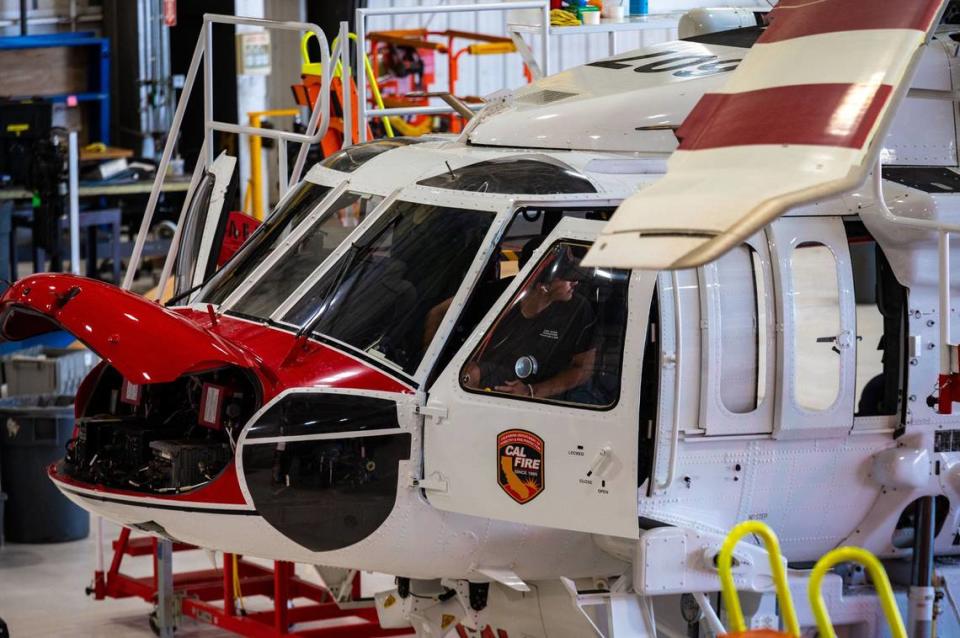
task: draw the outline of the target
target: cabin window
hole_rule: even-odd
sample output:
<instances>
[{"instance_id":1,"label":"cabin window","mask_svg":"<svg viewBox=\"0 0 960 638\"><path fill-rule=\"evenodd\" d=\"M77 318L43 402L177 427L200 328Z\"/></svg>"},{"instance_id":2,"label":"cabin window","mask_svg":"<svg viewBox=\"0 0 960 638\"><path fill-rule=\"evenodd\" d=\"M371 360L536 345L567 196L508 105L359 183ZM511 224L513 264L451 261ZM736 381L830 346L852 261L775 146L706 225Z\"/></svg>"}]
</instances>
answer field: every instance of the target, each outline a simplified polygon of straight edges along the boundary
<instances>
[{"instance_id":1,"label":"cabin window","mask_svg":"<svg viewBox=\"0 0 960 638\"><path fill-rule=\"evenodd\" d=\"M839 396L841 377L840 347L849 344L842 344L840 309L839 278L837 262L832 251L822 243L806 242L796 246L791 254L791 269L794 322L794 401L802 408L820 412L831 407Z\"/></svg>"},{"instance_id":2,"label":"cabin window","mask_svg":"<svg viewBox=\"0 0 960 638\"><path fill-rule=\"evenodd\" d=\"M242 314L260 318L267 318L292 294L354 229L384 199L380 196L349 192L342 194L312 226L256 283L235 305Z\"/></svg>"},{"instance_id":3,"label":"cabin window","mask_svg":"<svg viewBox=\"0 0 960 638\"><path fill-rule=\"evenodd\" d=\"M278 207L250 237L241 248L209 282L199 297L202 302L217 305L222 303L236 288L239 284L247 280L255 269L268 258L277 247L314 209L329 192L331 188L304 181L294 188Z\"/></svg>"},{"instance_id":4,"label":"cabin window","mask_svg":"<svg viewBox=\"0 0 960 638\"><path fill-rule=\"evenodd\" d=\"M860 221L845 222L851 258L856 306L856 416L894 415L899 411L903 374L906 290L896 279L882 250Z\"/></svg>"},{"instance_id":5,"label":"cabin window","mask_svg":"<svg viewBox=\"0 0 960 638\"><path fill-rule=\"evenodd\" d=\"M724 407L732 413L741 414L752 412L762 403L766 393L768 328L767 285L760 256L749 245L742 245L732 250L717 261L716 297L720 311L720 396Z\"/></svg>"},{"instance_id":6,"label":"cabin window","mask_svg":"<svg viewBox=\"0 0 960 638\"><path fill-rule=\"evenodd\" d=\"M528 400L602 409L613 407L618 400L626 323L629 270L583 268L580 263L590 247L586 244L563 240L551 246L495 321L460 372L462 386L467 390Z\"/></svg>"}]
</instances>

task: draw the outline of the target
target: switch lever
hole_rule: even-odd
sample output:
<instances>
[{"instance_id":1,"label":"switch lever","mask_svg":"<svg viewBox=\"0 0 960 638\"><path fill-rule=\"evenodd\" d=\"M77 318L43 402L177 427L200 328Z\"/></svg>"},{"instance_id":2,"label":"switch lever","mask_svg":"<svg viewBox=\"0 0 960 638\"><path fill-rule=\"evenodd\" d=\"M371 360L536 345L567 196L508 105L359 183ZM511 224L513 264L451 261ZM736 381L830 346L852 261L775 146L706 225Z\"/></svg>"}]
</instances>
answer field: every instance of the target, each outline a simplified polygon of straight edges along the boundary
<instances>
[{"instance_id":1,"label":"switch lever","mask_svg":"<svg viewBox=\"0 0 960 638\"><path fill-rule=\"evenodd\" d=\"M592 475L601 473L609 463L612 457L612 450L610 446L603 446L597 454L590 466L586 475L587 477L591 477Z\"/></svg>"}]
</instances>

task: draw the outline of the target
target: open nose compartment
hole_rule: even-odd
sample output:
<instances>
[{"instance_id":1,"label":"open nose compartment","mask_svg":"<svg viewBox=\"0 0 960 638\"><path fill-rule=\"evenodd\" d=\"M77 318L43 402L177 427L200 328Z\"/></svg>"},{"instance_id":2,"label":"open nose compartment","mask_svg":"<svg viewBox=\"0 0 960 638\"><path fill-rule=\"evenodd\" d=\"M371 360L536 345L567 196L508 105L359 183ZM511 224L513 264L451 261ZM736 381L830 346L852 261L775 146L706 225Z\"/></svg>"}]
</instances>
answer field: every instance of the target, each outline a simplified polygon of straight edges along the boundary
<instances>
[{"instance_id":1,"label":"open nose compartment","mask_svg":"<svg viewBox=\"0 0 960 638\"><path fill-rule=\"evenodd\" d=\"M75 480L113 489L158 494L180 493L200 487L214 480L233 460L240 429L257 408L260 401L257 383L246 370L230 366L207 372L183 376L170 383L139 385L128 383L113 367L103 365L94 370L93 388L86 402L81 406L74 437L68 444L62 473Z\"/></svg>"}]
</instances>

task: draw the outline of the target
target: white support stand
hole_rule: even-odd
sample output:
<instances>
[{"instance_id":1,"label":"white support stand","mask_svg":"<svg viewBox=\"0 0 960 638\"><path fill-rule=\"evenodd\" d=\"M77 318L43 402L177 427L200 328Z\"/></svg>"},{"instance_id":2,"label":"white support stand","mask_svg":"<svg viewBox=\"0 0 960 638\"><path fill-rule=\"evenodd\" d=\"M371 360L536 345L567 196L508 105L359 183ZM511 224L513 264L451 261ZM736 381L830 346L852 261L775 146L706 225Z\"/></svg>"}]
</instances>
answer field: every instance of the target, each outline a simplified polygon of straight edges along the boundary
<instances>
[{"instance_id":1,"label":"white support stand","mask_svg":"<svg viewBox=\"0 0 960 638\"><path fill-rule=\"evenodd\" d=\"M616 594L610 596L609 607L609 632L607 638L657 638L656 626L651 599L633 594Z\"/></svg>"},{"instance_id":2,"label":"white support stand","mask_svg":"<svg viewBox=\"0 0 960 638\"><path fill-rule=\"evenodd\" d=\"M157 600L156 614L157 634L160 638L173 638L176 627L176 613L173 586L173 542L165 539L158 539L156 548Z\"/></svg>"},{"instance_id":3,"label":"white support stand","mask_svg":"<svg viewBox=\"0 0 960 638\"><path fill-rule=\"evenodd\" d=\"M71 272L75 275L81 275L80 256L79 194L79 158L78 139L76 131L70 131L68 138L69 206L69 227Z\"/></svg>"},{"instance_id":4,"label":"white support stand","mask_svg":"<svg viewBox=\"0 0 960 638\"><path fill-rule=\"evenodd\" d=\"M342 21L339 26L338 38L340 43L341 80L343 88L351 86L352 78L352 68L350 58L350 50L349 27L348 22ZM344 88L342 93L343 133L343 149L353 145L353 118L352 92L349 88ZM361 77L366 78L363 68L362 61L363 49L362 42L358 39L358 65ZM365 127L366 122L360 122L358 117L358 135L360 127Z\"/></svg>"},{"instance_id":5,"label":"white support stand","mask_svg":"<svg viewBox=\"0 0 960 638\"><path fill-rule=\"evenodd\" d=\"M203 160L194 170L194 180L198 179L198 174L213 163L217 150L213 142L214 131L243 135L255 135L284 142L297 142L301 146L288 183L299 181L310 145L320 143L326 133L330 120L329 107L332 70L331 57L325 35L317 25L303 22L283 22L223 15L205 14L202 29L192 56L183 87L157 170L156 175L121 288L129 290L141 261L143 251L172 155L180 133L181 124L192 89L203 64L204 145ZM213 119L213 92L212 79L213 65L212 28L214 24L247 25L269 30L293 31L298 33L309 32L315 35L320 46L322 72L321 87L317 102L311 113L306 133L298 133L240 125ZM170 250L170 254L176 254L175 241ZM284 163L287 157L282 153Z\"/></svg>"}]
</instances>

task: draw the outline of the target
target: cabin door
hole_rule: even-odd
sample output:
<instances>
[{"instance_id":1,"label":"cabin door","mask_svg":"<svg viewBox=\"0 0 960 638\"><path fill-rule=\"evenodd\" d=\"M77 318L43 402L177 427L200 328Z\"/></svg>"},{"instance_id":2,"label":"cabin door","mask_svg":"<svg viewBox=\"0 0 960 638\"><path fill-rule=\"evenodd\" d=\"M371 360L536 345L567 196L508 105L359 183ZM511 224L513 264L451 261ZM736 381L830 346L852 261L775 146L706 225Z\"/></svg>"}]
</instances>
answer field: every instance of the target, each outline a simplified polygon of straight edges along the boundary
<instances>
[{"instance_id":1,"label":"cabin door","mask_svg":"<svg viewBox=\"0 0 960 638\"><path fill-rule=\"evenodd\" d=\"M236 158L222 153L201 177L186 210L174 267L175 279L175 296L197 286L208 279L216 269L217 257L221 247L231 186L237 163Z\"/></svg>"},{"instance_id":2,"label":"cabin door","mask_svg":"<svg viewBox=\"0 0 960 638\"><path fill-rule=\"evenodd\" d=\"M856 311L849 249L842 221L836 217L789 217L778 220L767 229L773 262L777 303L782 329L779 334L779 396L774 438L818 438L847 435L853 424L856 362Z\"/></svg>"}]
</instances>

